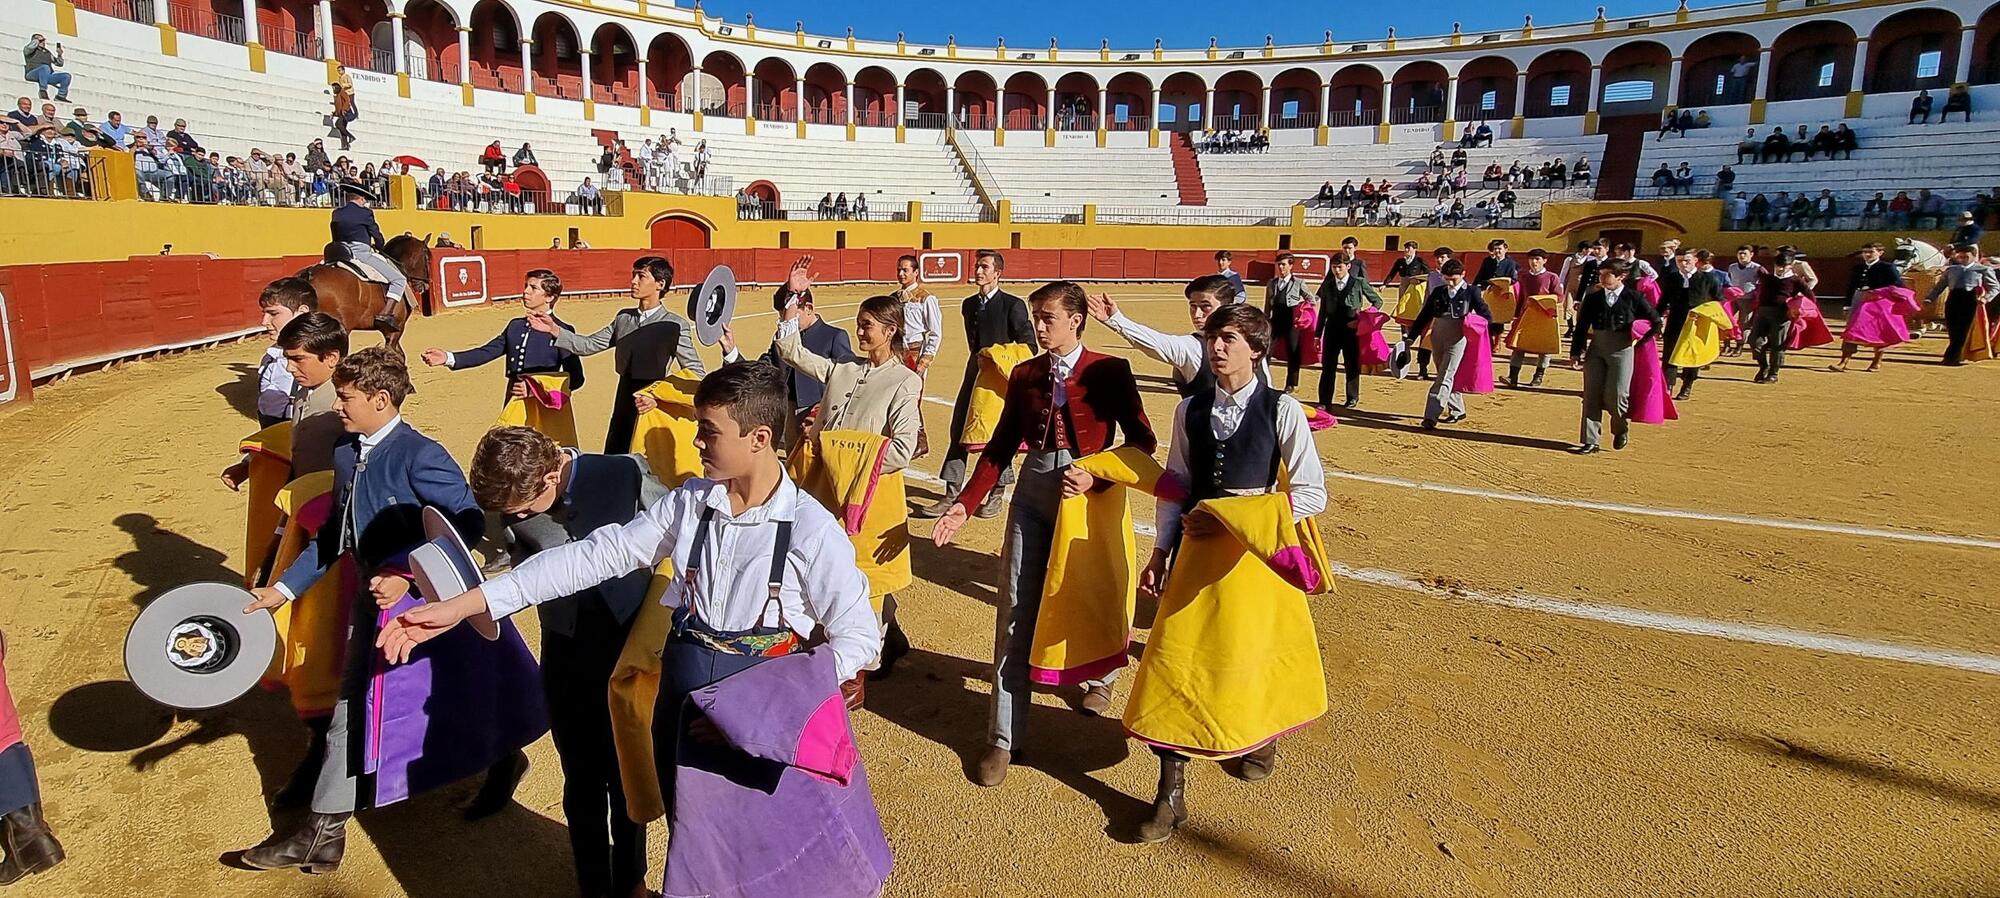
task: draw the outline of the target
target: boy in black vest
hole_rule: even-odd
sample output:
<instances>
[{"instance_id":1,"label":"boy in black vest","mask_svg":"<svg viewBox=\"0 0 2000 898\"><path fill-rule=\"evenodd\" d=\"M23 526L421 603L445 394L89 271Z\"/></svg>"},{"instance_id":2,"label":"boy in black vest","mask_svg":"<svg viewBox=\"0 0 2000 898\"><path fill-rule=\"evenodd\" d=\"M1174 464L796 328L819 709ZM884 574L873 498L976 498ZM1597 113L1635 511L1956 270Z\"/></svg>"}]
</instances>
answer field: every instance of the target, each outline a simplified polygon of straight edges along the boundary
<instances>
[{"instance_id":1,"label":"boy in black vest","mask_svg":"<svg viewBox=\"0 0 2000 898\"><path fill-rule=\"evenodd\" d=\"M528 325L534 329L553 336L555 347L582 357L615 347L615 366L620 378L604 445L607 454L629 453L638 413L635 394L663 378L678 365L700 376L707 372L693 344L693 323L662 304L675 276L671 262L660 256L644 256L634 261L630 293L637 306L619 311L610 323L587 337L578 334L546 312L528 314Z\"/></svg>"},{"instance_id":2,"label":"boy in black vest","mask_svg":"<svg viewBox=\"0 0 2000 898\"><path fill-rule=\"evenodd\" d=\"M525 275L522 298L523 316L510 320L499 334L482 346L457 352L434 348L426 349L420 357L427 366L444 366L454 371L483 365L504 356L507 390L503 403L525 395L524 375L557 372L569 377L568 390L573 393L582 387L585 377L581 359L573 353L555 345L555 337L530 326L530 316L546 314L558 327L567 328L568 324L553 316L553 308L562 291L560 278L549 269L534 269Z\"/></svg>"},{"instance_id":3,"label":"boy in black vest","mask_svg":"<svg viewBox=\"0 0 2000 898\"><path fill-rule=\"evenodd\" d=\"M645 828L628 817L620 779L607 694L610 678L649 583L650 571L640 569L537 607L542 633L541 669L552 732L564 776L563 802L581 894L588 896L627 896L643 884L646 865ZM667 492L641 456L584 454L561 447L533 428L514 426L490 430L475 449L470 478L474 497L483 508L507 519L519 559L582 539L602 526L628 523Z\"/></svg>"}]
</instances>

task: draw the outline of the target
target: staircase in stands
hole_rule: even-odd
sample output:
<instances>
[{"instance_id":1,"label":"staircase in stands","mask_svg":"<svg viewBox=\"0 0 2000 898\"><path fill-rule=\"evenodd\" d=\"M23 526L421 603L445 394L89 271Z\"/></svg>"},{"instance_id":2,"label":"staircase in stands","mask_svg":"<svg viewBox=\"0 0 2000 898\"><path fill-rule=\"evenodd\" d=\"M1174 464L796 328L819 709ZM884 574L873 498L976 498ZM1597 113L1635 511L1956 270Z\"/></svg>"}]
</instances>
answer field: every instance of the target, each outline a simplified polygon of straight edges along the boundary
<instances>
[{"instance_id":1,"label":"staircase in stands","mask_svg":"<svg viewBox=\"0 0 2000 898\"><path fill-rule=\"evenodd\" d=\"M1640 158L1648 135L1652 134L1658 121L1658 115L1641 114L1603 118L1600 130L1607 138L1597 166L1595 199L1602 201L1632 200Z\"/></svg>"},{"instance_id":2,"label":"staircase in stands","mask_svg":"<svg viewBox=\"0 0 2000 898\"><path fill-rule=\"evenodd\" d=\"M1207 193L1196 154L1186 132L1172 132L1170 143L1172 163L1180 198L1180 206L1207 206Z\"/></svg>"}]
</instances>

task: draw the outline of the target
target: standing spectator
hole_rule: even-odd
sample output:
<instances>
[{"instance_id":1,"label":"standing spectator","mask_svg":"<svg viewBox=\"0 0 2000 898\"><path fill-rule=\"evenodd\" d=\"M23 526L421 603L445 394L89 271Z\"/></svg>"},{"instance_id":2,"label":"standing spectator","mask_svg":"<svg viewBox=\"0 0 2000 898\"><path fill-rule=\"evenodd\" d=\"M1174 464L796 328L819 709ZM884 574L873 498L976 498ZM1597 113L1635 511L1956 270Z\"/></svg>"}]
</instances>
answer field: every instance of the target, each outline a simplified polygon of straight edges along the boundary
<instances>
[{"instance_id":1,"label":"standing spectator","mask_svg":"<svg viewBox=\"0 0 2000 898\"><path fill-rule=\"evenodd\" d=\"M186 119L176 119L172 130L165 135L174 140L184 149L191 153L202 153L204 149L188 132Z\"/></svg>"},{"instance_id":2,"label":"standing spectator","mask_svg":"<svg viewBox=\"0 0 2000 898\"><path fill-rule=\"evenodd\" d=\"M865 193L857 191L852 208L854 217L857 220L864 221L868 220L868 205L865 197Z\"/></svg>"},{"instance_id":3,"label":"standing spectator","mask_svg":"<svg viewBox=\"0 0 2000 898\"><path fill-rule=\"evenodd\" d=\"M49 99L49 89L52 85L57 91L56 102L66 102L72 79L71 73L56 71L64 65L64 49L59 42L51 52L43 34L35 33L24 49L24 76L26 80L36 82L39 87L39 97L44 100Z\"/></svg>"},{"instance_id":4,"label":"standing spectator","mask_svg":"<svg viewBox=\"0 0 2000 898\"><path fill-rule=\"evenodd\" d=\"M511 157L512 164L516 167L527 165L538 165L538 161L529 143L524 141L520 148Z\"/></svg>"},{"instance_id":5,"label":"standing spectator","mask_svg":"<svg viewBox=\"0 0 2000 898\"><path fill-rule=\"evenodd\" d=\"M835 218L844 220L849 217L850 210L848 198L844 191L836 196L834 203L833 210Z\"/></svg>"},{"instance_id":6,"label":"standing spectator","mask_svg":"<svg viewBox=\"0 0 2000 898\"><path fill-rule=\"evenodd\" d=\"M1908 120L1908 124L1927 123L1934 101L1927 89L1919 91L1918 95L1912 99Z\"/></svg>"},{"instance_id":7,"label":"standing spectator","mask_svg":"<svg viewBox=\"0 0 2000 898\"><path fill-rule=\"evenodd\" d=\"M597 168L600 173L606 173L616 163L617 158L611 146L607 145L602 150L597 162ZM496 141L494 148L498 146Z\"/></svg>"},{"instance_id":8,"label":"standing spectator","mask_svg":"<svg viewBox=\"0 0 2000 898\"><path fill-rule=\"evenodd\" d=\"M63 125L63 130L79 140L83 139L85 130L95 130L95 125L89 121L89 115L86 109L82 107L78 107L73 110L72 119Z\"/></svg>"},{"instance_id":9,"label":"standing spectator","mask_svg":"<svg viewBox=\"0 0 2000 898\"><path fill-rule=\"evenodd\" d=\"M325 150L323 140L315 139L308 145L306 159L306 168L316 171L326 171L331 169L332 164Z\"/></svg>"},{"instance_id":10,"label":"standing spectator","mask_svg":"<svg viewBox=\"0 0 2000 898\"><path fill-rule=\"evenodd\" d=\"M444 199L448 182L443 170L439 168L434 168L427 184L429 203L433 208L442 209L447 207Z\"/></svg>"},{"instance_id":11,"label":"standing spectator","mask_svg":"<svg viewBox=\"0 0 2000 898\"><path fill-rule=\"evenodd\" d=\"M1744 192L1738 192L1729 201L1728 205L1730 218L1733 230L1744 230L1750 213L1750 204Z\"/></svg>"},{"instance_id":12,"label":"standing spectator","mask_svg":"<svg viewBox=\"0 0 2000 898\"><path fill-rule=\"evenodd\" d=\"M1732 191L1736 176L1730 165L1724 164L1718 171L1716 175L1716 188L1715 192L1717 196L1726 196Z\"/></svg>"},{"instance_id":13,"label":"standing spectator","mask_svg":"<svg viewBox=\"0 0 2000 898\"><path fill-rule=\"evenodd\" d=\"M143 134L147 139L150 145L154 147L163 147L167 146L166 133L159 129L157 116L149 115L146 119L146 124L138 133Z\"/></svg>"},{"instance_id":14,"label":"standing spectator","mask_svg":"<svg viewBox=\"0 0 2000 898\"><path fill-rule=\"evenodd\" d=\"M1965 122L1970 123L1971 99L1968 88L1963 84L1951 87L1947 96L1940 118L1940 123L1947 121L1950 115L1956 112L1962 114Z\"/></svg>"},{"instance_id":15,"label":"standing spectator","mask_svg":"<svg viewBox=\"0 0 2000 898\"><path fill-rule=\"evenodd\" d=\"M1754 128L1747 128L1744 138L1738 144L1736 154L1736 162L1741 165L1747 156L1749 162L1755 163L1759 161L1762 144L1756 137Z\"/></svg>"},{"instance_id":16,"label":"standing spectator","mask_svg":"<svg viewBox=\"0 0 2000 898\"><path fill-rule=\"evenodd\" d=\"M341 142L342 152L350 151L354 139L349 124L358 117L358 111L350 88L344 88L339 84L335 84L332 89L333 94L330 136L338 137ZM342 77L346 77L344 69L341 69Z\"/></svg>"},{"instance_id":17,"label":"standing spectator","mask_svg":"<svg viewBox=\"0 0 2000 898\"><path fill-rule=\"evenodd\" d=\"M22 129L11 127L0 128L0 195L27 194L29 184L29 171L23 153L20 134Z\"/></svg>"},{"instance_id":18,"label":"standing spectator","mask_svg":"<svg viewBox=\"0 0 2000 898\"><path fill-rule=\"evenodd\" d=\"M574 200L582 212L593 215L603 215L603 204L600 192L597 187L593 185L591 179L586 176L574 193Z\"/></svg>"},{"instance_id":19,"label":"standing spectator","mask_svg":"<svg viewBox=\"0 0 2000 898\"><path fill-rule=\"evenodd\" d=\"M611 170L606 176L606 182L603 189L609 191L623 192L627 189L626 166L622 165L613 165Z\"/></svg>"},{"instance_id":20,"label":"standing spectator","mask_svg":"<svg viewBox=\"0 0 2000 898\"><path fill-rule=\"evenodd\" d=\"M705 138L697 143L694 155L694 162L693 177L696 182L704 182L707 177L707 169L713 158Z\"/></svg>"}]
</instances>

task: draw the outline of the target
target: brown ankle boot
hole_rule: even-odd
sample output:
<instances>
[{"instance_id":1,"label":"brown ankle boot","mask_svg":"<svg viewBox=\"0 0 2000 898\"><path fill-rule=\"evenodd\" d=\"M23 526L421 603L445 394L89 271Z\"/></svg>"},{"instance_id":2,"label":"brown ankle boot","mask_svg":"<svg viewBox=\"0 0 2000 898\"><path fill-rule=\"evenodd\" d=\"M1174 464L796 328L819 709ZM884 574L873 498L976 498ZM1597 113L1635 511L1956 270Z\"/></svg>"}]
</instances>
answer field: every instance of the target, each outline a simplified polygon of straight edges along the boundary
<instances>
[{"instance_id":1,"label":"brown ankle boot","mask_svg":"<svg viewBox=\"0 0 2000 898\"><path fill-rule=\"evenodd\" d=\"M303 872L316 874L330 872L338 868L344 853L345 826L352 814L324 814L315 812L310 815L304 825L290 837L280 841L263 844L243 852L240 859L245 866L261 870L268 870L295 867Z\"/></svg>"},{"instance_id":2,"label":"brown ankle boot","mask_svg":"<svg viewBox=\"0 0 2000 898\"><path fill-rule=\"evenodd\" d=\"M1274 770L1277 754L1277 742L1273 741L1261 748L1243 756L1240 760L1237 775L1246 782L1257 782L1268 778Z\"/></svg>"},{"instance_id":3,"label":"brown ankle boot","mask_svg":"<svg viewBox=\"0 0 2000 898\"><path fill-rule=\"evenodd\" d=\"M26 877L52 868L64 860L65 853L44 819L41 803L37 802L9 813L0 819L0 840L4 840L7 857L0 864L0 885L10 884Z\"/></svg>"},{"instance_id":4,"label":"brown ankle boot","mask_svg":"<svg viewBox=\"0 0 2000 898\"><path fill-rule=\"evenodd\" d=\"M1155 843L1167 840L1187 818L1185 803L1185 770L1187 758L1179 756L1162 756L1160 780L1153 808L1153 817L1140 825L1139 837L1142 842Z\"/></svg>"}]
</instances>

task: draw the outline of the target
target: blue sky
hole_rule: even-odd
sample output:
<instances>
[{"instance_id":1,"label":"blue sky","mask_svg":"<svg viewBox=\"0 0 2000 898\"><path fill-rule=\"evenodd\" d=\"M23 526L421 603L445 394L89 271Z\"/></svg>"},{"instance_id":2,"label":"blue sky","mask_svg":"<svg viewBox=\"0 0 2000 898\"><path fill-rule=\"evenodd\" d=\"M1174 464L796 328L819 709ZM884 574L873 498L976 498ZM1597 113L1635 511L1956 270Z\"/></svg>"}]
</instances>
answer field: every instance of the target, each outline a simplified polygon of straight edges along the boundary
<instances>
[{"instance_id":1,"label":"blue sky","mask_svg":"<svg viewBox=\"0 0 2000 898\"><path fill-rule=\"evenodd\" d=\"M746 11L755 15L760 27L787 29L802 19L808 32L839 35L851 24L859 37L892 40L900 29L912 41L943 44L947 34L956 34L962 44L990 45L997 34L1019 47L1045 46L1052 35L1065 47L1094 47L1105 37L1116 47L1149 48L1157 36L1170 47L1205 47L1211 34L1225 45L1260 46L1268 32L1281 43L1314 43L1330 27L1338 40L1380 37L1393 25L1403 35L1444 34L1459 20L1467 31L1517 26L1526 13L1547 24L1591 19L1600 0L1514 0L1502 3L1449 0L1418 5L1349 3L1338 5L1307 0L1270 0L1242 5L1186 0L1021 0L972 4L940 4L932 0L702 0L705 12L741 22ZM1673 10L1676 0L1602 0L1610 16Z\"/></svg>"}]
</instances>

